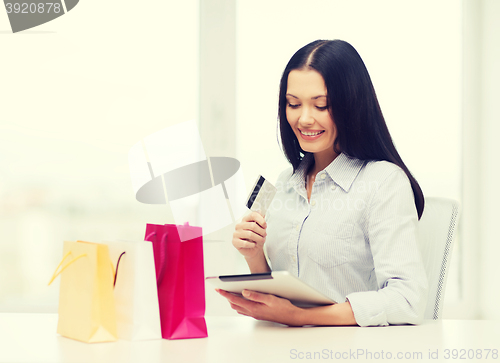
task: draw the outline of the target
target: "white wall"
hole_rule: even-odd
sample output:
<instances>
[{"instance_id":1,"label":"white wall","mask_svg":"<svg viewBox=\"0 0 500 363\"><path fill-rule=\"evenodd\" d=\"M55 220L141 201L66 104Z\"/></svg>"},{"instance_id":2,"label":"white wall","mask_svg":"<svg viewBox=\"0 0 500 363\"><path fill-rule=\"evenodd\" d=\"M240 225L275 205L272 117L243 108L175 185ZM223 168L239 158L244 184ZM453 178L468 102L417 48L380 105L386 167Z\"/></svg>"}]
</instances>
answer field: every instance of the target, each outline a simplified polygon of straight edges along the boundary
<instances>
[{"instance_id":1,"label":"white wall","mask_svg":"<svg viewBox=\"0 0 500 363\"><path fill-rule=\"evenodd\" d=\"M480 43L480 90L481 98L479 102L480 113L477 123L472 120L468 120L479 126L480 134L479 153L479 159L474 160L479 163L480 171L480 217L479 224L480 228L479 251L479 265L480 275L479 282L480 318L500 319L500 311L498 307L500 300L500 271L497 267L500 254L500 247L498 231L496 227L500 216L499 206L500 202L500 190L498 186L500 179L499 159L500 155L500 144L498 138L500 134L500 112L499 108L500 94L500 2L495 0L483 0L479 6L481 17L479 25L481 34ZM469 155L464 155L470 162L474 162Z\"/></svg>"},{"instance_id":2,"label":"white wall","mask_svg":"<svg viewBox=\"0 0 500 363\"><path fill-rule=\"evenodd\" d=\"M498 288L499 273L496 267L496 257L500 252L496 227L499 214L497 207L500 197L496 181L500 176L496 166L500 151L496 135L499 130L500 115L497 106L500 95L498 88L500 77L498 66L500 62L500 2L493 0L463 0L463 66L464 70L463 97L463 134L462 167L463 173L462 184L463 196L460 234L463 241L462 250L461 293L463 297L461 301L446 307L451 316L462 316L466 318L479 318L498 319L500 315L497 307L500 300L500 292Z\"/></svg>"}]
</instances>

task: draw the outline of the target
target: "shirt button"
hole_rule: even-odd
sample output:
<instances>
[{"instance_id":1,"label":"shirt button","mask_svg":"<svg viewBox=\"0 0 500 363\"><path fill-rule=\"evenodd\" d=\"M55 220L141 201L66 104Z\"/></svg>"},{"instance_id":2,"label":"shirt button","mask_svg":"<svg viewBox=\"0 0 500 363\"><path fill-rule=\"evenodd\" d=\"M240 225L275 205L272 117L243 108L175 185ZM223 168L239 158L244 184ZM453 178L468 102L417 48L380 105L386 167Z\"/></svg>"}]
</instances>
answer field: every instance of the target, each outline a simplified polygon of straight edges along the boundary
<instances>
[{"instance_id":1,"label":"shirt button","mask_svg":"<svg viewBox=\"0 0 500 363\"><path fill-rule=\"evenodd\" d=\"M331 187L332 190L335 190L336 189L336 185L334 184L332 184Z\"/></svg>"},{"instance_id":2,"label":"shirt button","mask_svg":"<svg viewBox=\"0 0 500 363\"><path fill-rule=\"evenodd\" d=\"M324 173L323 174L322 173L320 177L323 181L326 177L326 174Z\"/></svg>"},{"instance_id":3,"label":"shirt button","mask_svg":"<svg viewBox=\"0 0 500 363\"><path fill-rule=\"evenodd\" d=\"M296 228L297 231L301 230L300 229L300 225L301 224L297 223Z\"/></svg>"},{"instance_id":4,"label":"shirt button","mask_svg":"<svg viewBox=\"0 0 500 363\"><path fill-rule=\"evenodd\" d=\"M312 199L311 204L313 207L316 203L316 201L314 200L313 201Z\"/></svg>"},{"instance_id":5,"label":"shirt button","mask_svg":"<svg viewBox=\"0 0 500 363\"><path fill-rule=\"evenodd\" d=\"M292 258L293 262L296 262L296 258L294 255Z\"/></svg>"}]
</instances>

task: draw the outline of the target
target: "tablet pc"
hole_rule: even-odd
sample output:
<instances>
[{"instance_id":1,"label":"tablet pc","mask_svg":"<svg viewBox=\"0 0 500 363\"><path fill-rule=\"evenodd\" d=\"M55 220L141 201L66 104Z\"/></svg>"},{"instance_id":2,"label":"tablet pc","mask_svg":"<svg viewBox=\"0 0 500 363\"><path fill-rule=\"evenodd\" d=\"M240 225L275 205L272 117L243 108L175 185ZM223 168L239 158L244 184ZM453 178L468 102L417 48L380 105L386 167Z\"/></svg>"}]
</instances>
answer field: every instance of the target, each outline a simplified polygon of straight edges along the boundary
<instances>
[{"instance_id":1,"label":"tablet pc","mask_svg":"<svg viewBox=\"0 0 500 363\"><path fill-rule=\"evenodd\" d=\"M244 289L271 294L290 300L294 305L302 307L309 307L335 304L335 302L323 294L292 275L287 271L274 271L272 272L255 274L233 275L207 277L206 280L217 288L231 292L241 294Z\"/></svg>"}]
</instances>

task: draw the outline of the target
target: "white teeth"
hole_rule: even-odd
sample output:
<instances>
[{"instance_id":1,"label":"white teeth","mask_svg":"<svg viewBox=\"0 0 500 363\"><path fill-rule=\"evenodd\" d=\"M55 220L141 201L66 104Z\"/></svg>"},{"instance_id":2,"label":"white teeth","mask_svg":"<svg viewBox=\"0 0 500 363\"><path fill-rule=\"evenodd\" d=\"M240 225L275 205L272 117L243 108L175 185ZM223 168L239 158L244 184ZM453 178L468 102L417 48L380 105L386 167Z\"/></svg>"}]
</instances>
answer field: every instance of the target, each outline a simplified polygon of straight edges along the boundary
<instances>
[{"instance_id":1,"label":"white teeth","mask_svg":"<svg viewBox=\"0 0 500 363\"><path fill-rule=\"evenodd\" d=\"M315 133L309 132L300 131L301 133L302 134L306 136L315 136L320 134L325 131L320 131Z\"/></svg>"}]
</instances>

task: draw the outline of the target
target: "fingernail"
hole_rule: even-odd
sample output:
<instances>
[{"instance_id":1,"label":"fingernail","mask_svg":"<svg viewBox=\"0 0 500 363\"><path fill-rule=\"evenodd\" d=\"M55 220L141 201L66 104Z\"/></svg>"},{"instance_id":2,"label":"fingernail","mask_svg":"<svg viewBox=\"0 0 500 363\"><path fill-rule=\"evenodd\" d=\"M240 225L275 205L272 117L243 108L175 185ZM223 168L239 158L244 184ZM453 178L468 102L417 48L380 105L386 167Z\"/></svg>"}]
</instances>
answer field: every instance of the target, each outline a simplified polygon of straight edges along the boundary
<instances>
[{"instance_id":1,"label":"fingernail","mask_svg":"<svg viewBox=\"0 0 500 363\"><path fill-rule=\"evenodd\" d=\"M247 290L243 290L242 294L244 297L248 297L250 296L250 292Z\"/></svg>"}]
</instances>

